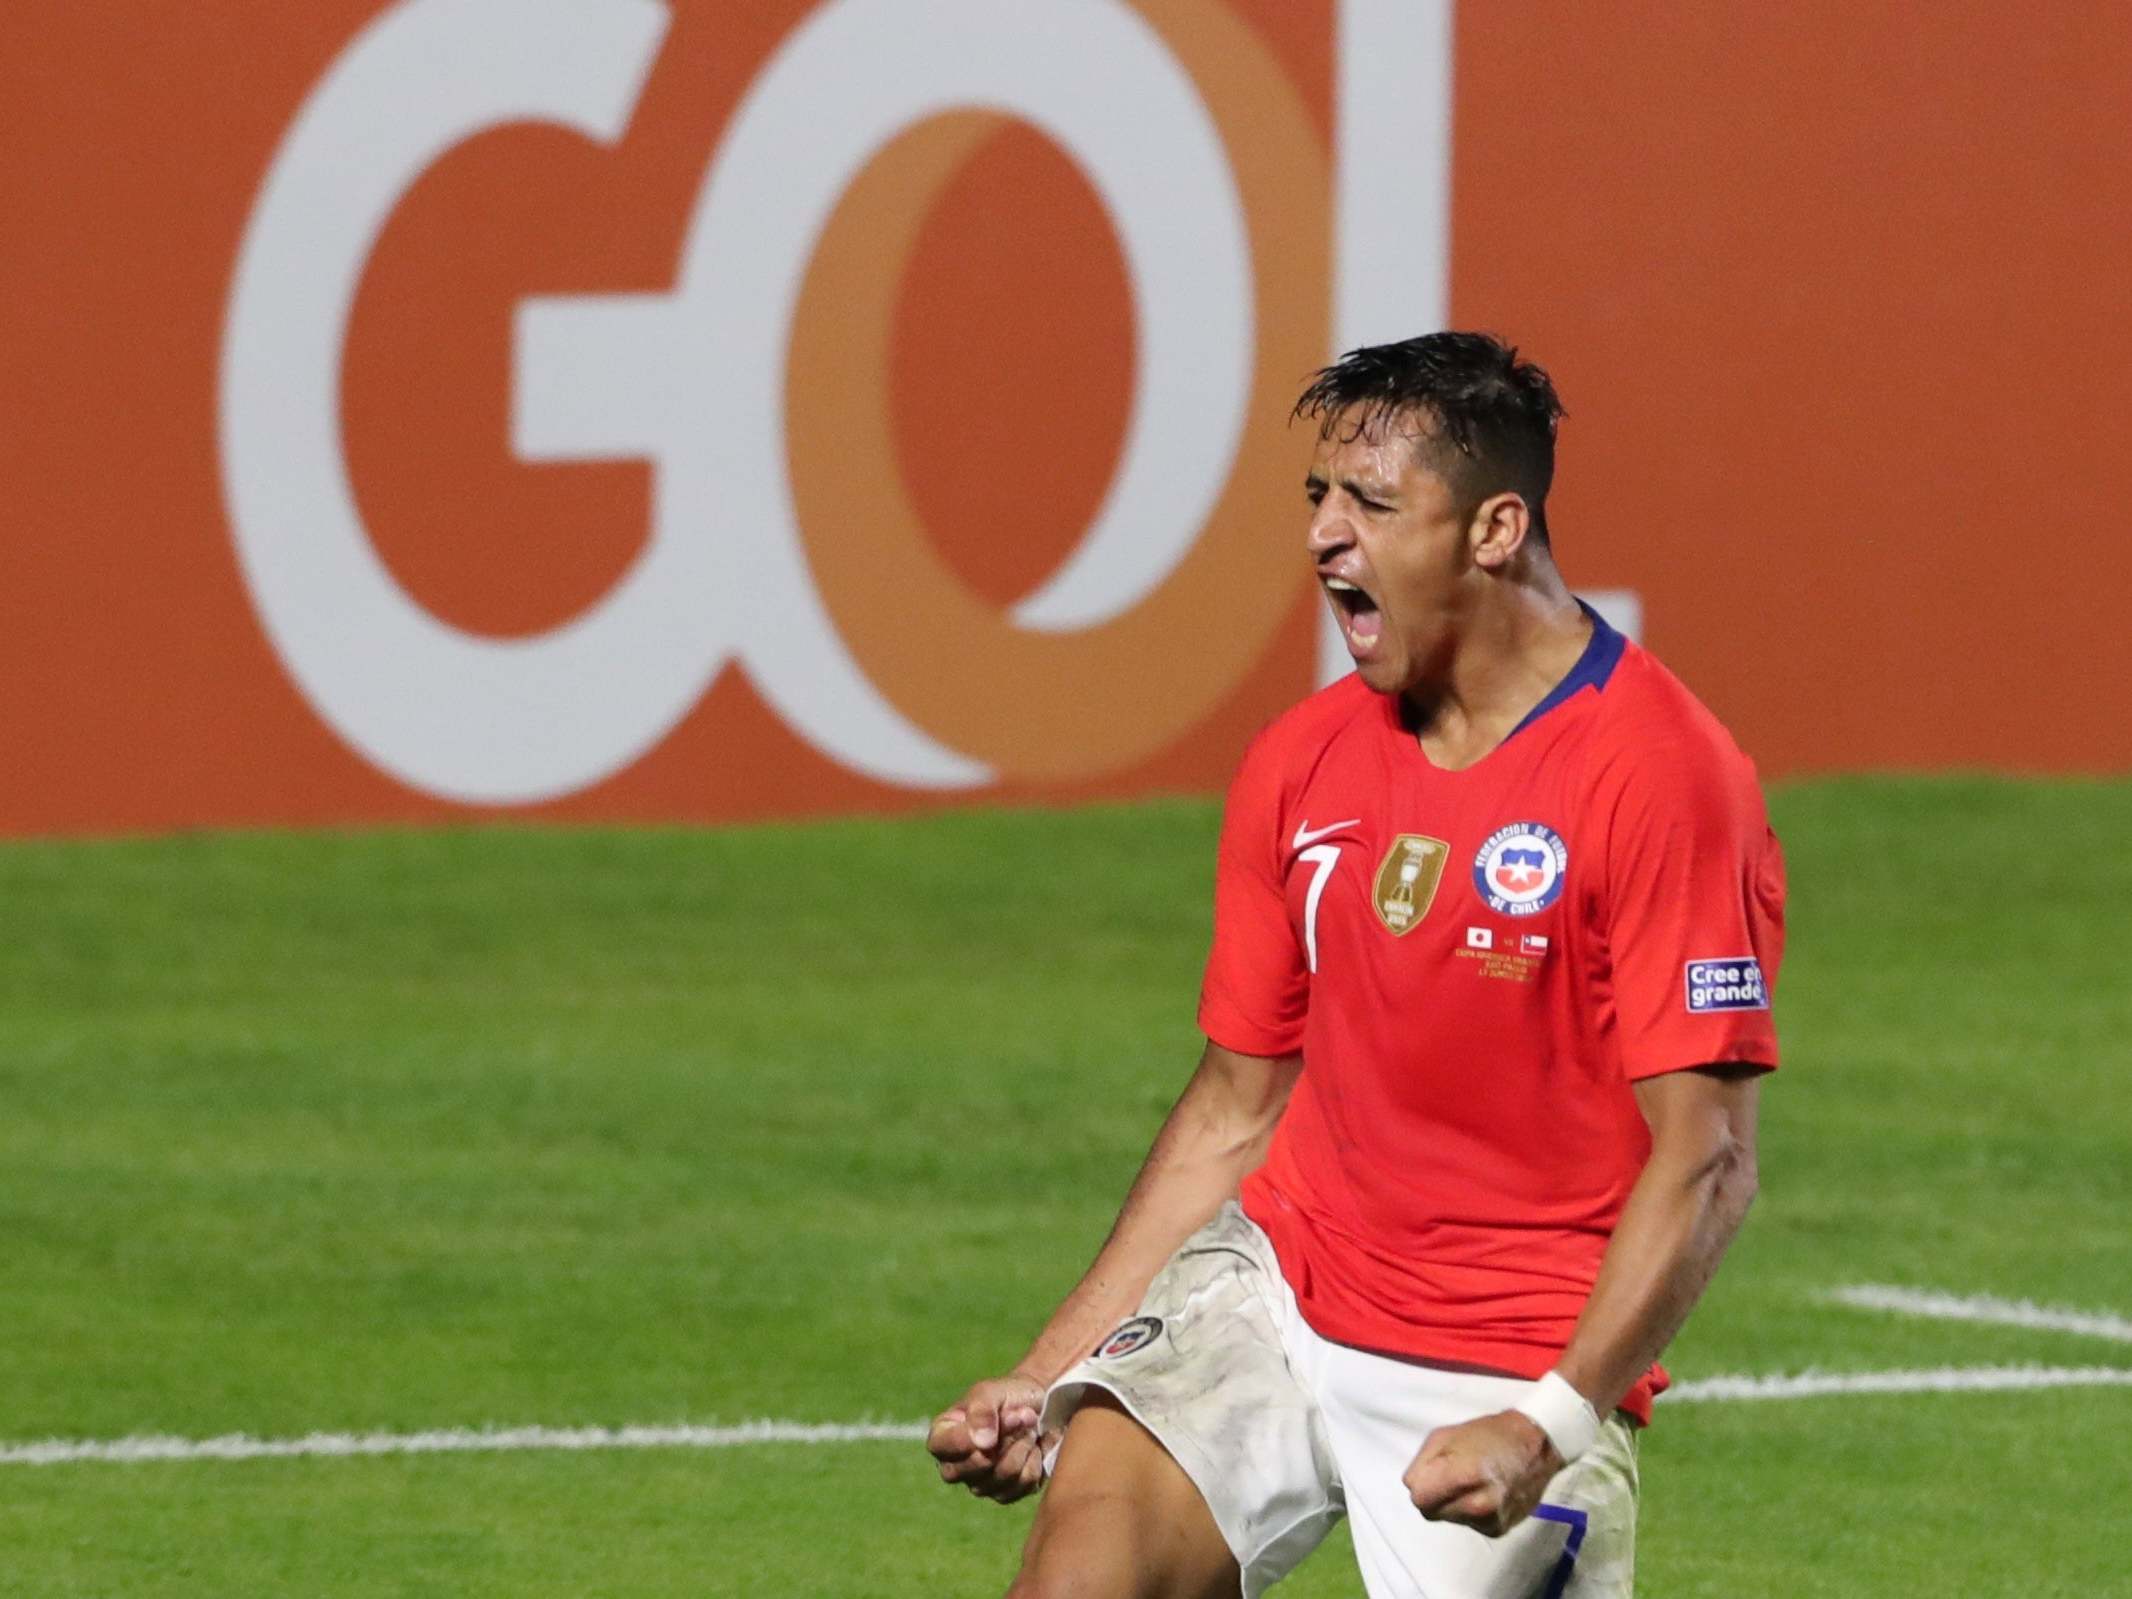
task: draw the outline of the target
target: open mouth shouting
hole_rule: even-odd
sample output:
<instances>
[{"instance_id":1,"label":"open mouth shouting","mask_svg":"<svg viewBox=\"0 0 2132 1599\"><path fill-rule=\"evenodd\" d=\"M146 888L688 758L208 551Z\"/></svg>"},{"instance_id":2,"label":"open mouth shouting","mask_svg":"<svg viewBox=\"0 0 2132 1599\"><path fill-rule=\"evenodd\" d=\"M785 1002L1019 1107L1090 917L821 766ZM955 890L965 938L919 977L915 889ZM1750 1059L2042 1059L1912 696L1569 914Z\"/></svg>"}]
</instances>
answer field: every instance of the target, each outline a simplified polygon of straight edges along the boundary
<instances>
[{"instance_id":1,"label":"open mouth shouting","mask_svg":"<svg viewBox=\"0 0 2132 1599\"><path fill-rule=\"evenodd\" d=\"M1320 579L1331 603L1334 615L1342 630L1349 653L1358 663L1371 659L1381 638L1382 618L1376 599L1366 590L1349 580L1325 573Z\"/></svg>"}]
</instances>

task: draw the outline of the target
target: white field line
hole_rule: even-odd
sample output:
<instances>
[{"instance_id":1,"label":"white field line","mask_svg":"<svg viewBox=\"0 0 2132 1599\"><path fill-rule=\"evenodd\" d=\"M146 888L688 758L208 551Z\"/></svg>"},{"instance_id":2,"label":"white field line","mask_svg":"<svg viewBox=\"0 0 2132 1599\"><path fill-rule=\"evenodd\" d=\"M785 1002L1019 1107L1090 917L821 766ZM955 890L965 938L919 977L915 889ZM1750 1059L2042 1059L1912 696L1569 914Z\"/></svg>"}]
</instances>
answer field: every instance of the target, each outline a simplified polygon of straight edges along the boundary
<instances>
[{"instance_id":1,"label":"white field line","mask_svg":"<svg viewBox=\"0 0 2132 1599\"><path fill-rule=\"evenodd\" d=\"M1660 1404L1724 1401L1780 1400L1845 1395L1999 1392L2078 1387L2132 1387L2132 1369L2107 1367L1998 1366L1828 1373L1809 1371L1794 1375L1720 1376L1681 1382L1660 1396Z\"/></svg>"},{"instance_id":2,"label":"white field line","mask_svg":"<svg viewBox=\"0 0 2132 1599\"><path fill-rule=\"evenodd\" d=\"M2040 1305L2026 1300L2011 1300L1988 1295L1960 1295L1944 1292L1868 1284L1838 1288L1826 1296L1830 1302L1855 1308L1915 1316L2070 1333L2132 1343L2132 1319L2114 1314Z\"/></svg>"},{"instance_id":3,"label":"white field line","mask_svg":"<svg viewBox=\"0 0 2132 1599\"><path fill-rule=\"evenodd\" d=\"M314 1433L299 1438L263 1439L238 1433L199 1440L149 1434L105 1441L52 1440L0 1445L0 1465L41 1465L81 1462L129 1462L408 1455L453 1453L681 1448L710 1449L773 1443L822 1444L888 1440L903 1442L923 1440L925 1423L810 1424L786 1421L760 1420L727 1426L696 1425L554 1428L537 1426L445 1429L411 1433Z\"/></svg>"},{"instance_id":4,"label":"white field line","mask_svg":"<svg viewBox=\"0 0 2132 1599\"><path fill-rule=\"evenodd\" d=\"M107 1440L62 1440L0 1444L0 1466L377 1456L494 1452L653 1449L716 1449L765 1444L821 1445L879 1441L915 1443L925 1436L925 1422L822 1424L761 1420L726 1426L691 1425L564 1428L529 1427L437 1430L412 1433L315 1433L298 1438L266 1439L237 1434L201 1439L149 1435ZM1720 1376L1679 1383L1662 1397L1661 1404L1783 1400L1837 1395L1995 1392L2077 1387L2132 1387L2132 1368L2024 1366Z\"/></svg>"}]
</instances>

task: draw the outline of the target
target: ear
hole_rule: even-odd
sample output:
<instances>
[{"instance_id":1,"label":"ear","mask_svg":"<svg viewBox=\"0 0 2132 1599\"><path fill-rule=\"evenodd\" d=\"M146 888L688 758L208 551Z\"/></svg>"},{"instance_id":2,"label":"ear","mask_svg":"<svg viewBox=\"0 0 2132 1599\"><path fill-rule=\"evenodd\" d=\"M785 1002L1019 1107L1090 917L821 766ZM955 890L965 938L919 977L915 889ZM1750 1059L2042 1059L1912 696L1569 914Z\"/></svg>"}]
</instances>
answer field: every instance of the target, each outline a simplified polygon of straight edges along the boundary
<instances>
[{"instance_id":1,"label":"ear","mask_svg":"<svg viewBox=\"0 0 2132 1599\"><path fill-rule=\"evenodd\" d=\"M1505 492L1488 497L1476 507L1468 529L1468 548L1474 564L1490 571L1501 571L1508 568L1524 545L1531 526L1530 510L1523 498L1514 492Z\"/></svg>"}]
</instances>

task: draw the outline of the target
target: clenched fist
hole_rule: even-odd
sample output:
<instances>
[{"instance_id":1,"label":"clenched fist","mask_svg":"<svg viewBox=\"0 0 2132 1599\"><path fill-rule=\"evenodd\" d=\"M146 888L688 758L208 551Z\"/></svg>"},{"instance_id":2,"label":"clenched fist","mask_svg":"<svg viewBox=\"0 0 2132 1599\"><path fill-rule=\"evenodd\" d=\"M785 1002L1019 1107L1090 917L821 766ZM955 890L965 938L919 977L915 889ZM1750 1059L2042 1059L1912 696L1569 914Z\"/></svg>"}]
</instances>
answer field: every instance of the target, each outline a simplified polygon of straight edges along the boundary
<instances>
[{"instance_id":1,"label":"clenched fist","mask_svg":"<svg viewBox=\"0 0 2132 1599\"><path fill-rule=\"evenodd\" d=\"M1528 1516L1564 1463L1547 1434L1524 1414L1508 1410L1429 1432L1403 1480L1417 1509L1429 1520L1461 1523L1492 1537L1500 1537Z\"/></svg>"},{"instance_id":2,"label":"clenched fist","mask_svg":"<svg viewBox=\"0 0 2132 1599\"><path fill-rule=\"evenodd\" d=\"M1016 1374L977 1382L959 1402L942 1412L933 1422L926 1441L943 1481L962 1484L975 1494L1004 1504L1022 1498L1042 1485L1044 1453L1053 1440L1040 1436L1037 1425L1045 1387L1033 1379Z\"/></svg>"}]
</instances>

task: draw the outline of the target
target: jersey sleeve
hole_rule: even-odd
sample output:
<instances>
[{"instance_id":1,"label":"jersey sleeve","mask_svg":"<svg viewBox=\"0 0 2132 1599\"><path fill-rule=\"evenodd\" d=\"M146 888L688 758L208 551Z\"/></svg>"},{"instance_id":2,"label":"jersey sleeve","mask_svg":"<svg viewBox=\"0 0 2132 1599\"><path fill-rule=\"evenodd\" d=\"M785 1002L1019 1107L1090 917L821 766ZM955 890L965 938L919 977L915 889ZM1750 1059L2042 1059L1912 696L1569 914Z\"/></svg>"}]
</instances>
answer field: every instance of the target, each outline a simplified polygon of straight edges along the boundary
<instances>
[{"instance_id":1,"label":"jersey sleeve","mask_svg":"<svg viewBox=\"0 0 2132 1599\"><path fill-rule=\"evenodd\" d=\"M1607 918L1617 1036L1625 1075L1633 1080L1708 1064L1743 1063L1774 1069L1778 1050L1770 1005L1782 953L1785 885L1783 859L1750 764L1730 745L1689 738L1621 781L1610 835Z\"/></svg>"},{"instance_id":2,"label":"jersey sleeve","mask_svg":"<svg viewBox=\"0 0 2132 1599\"><path fill-rule=\"evenodd\" d=\"M1288 915L1280 849L1280 769L1264 735L1247 753L1227 796L1216 867L1214 933L1198 1007L1200 1029L1211 1042L1245 1055L1280 1056L1301 1050L1310 983L1304 957Z\"/></svg>"}]
</instances>

